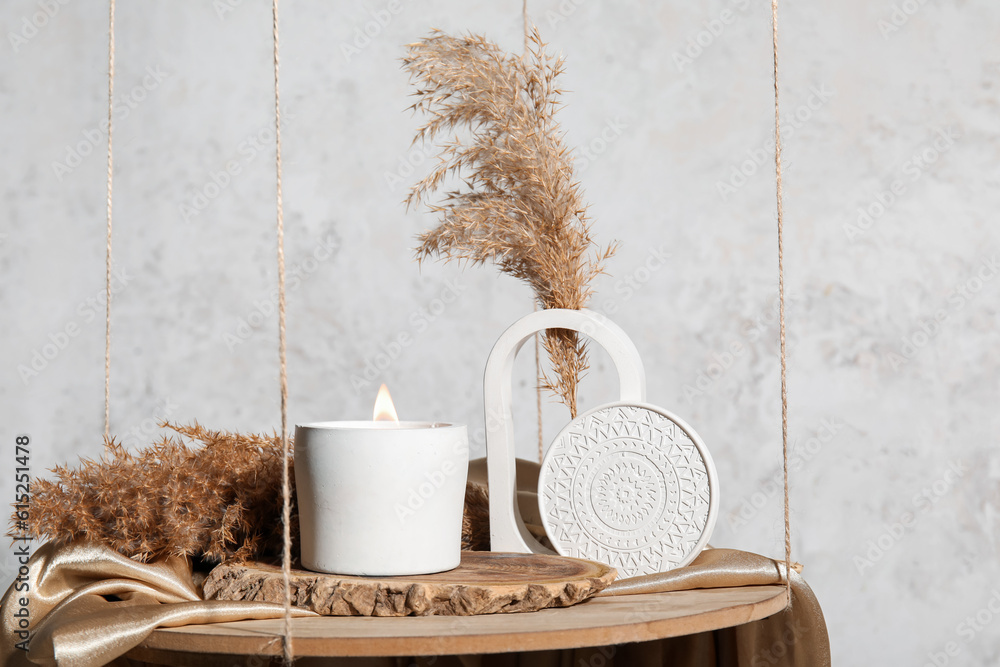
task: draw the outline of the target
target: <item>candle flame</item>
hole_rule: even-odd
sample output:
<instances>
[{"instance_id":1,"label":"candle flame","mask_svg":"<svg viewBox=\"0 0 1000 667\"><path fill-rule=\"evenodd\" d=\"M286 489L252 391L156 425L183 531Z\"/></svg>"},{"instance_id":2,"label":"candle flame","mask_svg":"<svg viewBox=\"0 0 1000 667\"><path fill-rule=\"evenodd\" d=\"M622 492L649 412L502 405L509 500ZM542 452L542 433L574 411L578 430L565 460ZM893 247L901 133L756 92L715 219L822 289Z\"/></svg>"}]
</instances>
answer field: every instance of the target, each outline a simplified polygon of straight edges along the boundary
<instances>
[{"instance_id":1,"label":"candle flame","mask_svg":"<svg viewBox=\"0 0 1000 667\"><path fill-rule=\"evenodd\" d=\"M382 384L380 388L374 405L373 418L374 421L390 421L398 424L399 420L391 397L386 385Z\"/></svg>"}]
</instances>

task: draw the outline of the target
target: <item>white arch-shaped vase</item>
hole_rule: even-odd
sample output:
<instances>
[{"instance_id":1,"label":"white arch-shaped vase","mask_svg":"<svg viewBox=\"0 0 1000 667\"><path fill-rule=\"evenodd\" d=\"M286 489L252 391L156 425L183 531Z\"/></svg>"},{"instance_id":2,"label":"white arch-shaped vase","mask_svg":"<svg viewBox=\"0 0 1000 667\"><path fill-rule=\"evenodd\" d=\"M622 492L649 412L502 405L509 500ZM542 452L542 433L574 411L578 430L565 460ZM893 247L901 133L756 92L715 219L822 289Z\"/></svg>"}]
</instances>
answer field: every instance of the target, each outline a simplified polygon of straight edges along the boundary
<instances>
[{"instance_id":1,"label":"white arch-shaped vase","mask_svg":"<svg viewBox=\"0 0 1000 667\"><path fill-rule=\"evenodd\" d=\"M512 414L512 371L517 352L535 333L549 329L569 329L585 335L605 348L613 360L619 376L619 400L587 411L574 419L558 434L542 461L538 490L539 509L547 537L560 555L601 561L617 568L621 576L633 576L664 571L689 564L707 544L715 524L718 507L718 482L714 464L706 447L694 430L673 413L645 402L645 374L638 351L625 332L607 318L593 311L549 309L526 315L503 333L490 354L484 380L491 539L492 551L553 553L528 532L518 508Z\"/></svg>"}]
</instances>

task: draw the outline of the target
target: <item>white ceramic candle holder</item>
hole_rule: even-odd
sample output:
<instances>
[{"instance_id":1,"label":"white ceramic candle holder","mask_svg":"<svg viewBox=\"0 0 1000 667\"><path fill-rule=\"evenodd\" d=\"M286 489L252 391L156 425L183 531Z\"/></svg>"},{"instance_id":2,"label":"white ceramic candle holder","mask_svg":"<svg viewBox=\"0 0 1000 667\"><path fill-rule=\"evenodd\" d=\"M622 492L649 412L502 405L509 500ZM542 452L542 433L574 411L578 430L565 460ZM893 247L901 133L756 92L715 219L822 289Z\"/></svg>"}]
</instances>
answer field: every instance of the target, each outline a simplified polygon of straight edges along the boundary
<instances>
[{"instance_id":1,"label":"white ceramic candle holder","mask_svg":"<svg viewBox=\"0 0 1000 667\"><path fill-rule=\"evenodd\" d=\"M445 571L460 565L462 521L468 463L468 441L466 425L419 422L356 422L318 422L295 427L294 467L301 538L301 559L303 567L320 572L368 576L414 575Z\"/></svg>"}]
</instances>

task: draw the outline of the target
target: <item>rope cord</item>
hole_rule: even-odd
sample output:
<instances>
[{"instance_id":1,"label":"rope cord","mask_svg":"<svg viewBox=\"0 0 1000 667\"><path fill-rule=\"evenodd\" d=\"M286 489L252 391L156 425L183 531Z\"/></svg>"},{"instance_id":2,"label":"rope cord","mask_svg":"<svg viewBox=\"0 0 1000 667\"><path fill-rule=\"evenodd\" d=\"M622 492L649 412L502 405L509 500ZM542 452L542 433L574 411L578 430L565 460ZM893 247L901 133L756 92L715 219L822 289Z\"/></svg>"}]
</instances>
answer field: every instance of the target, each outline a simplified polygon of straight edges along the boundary
<instances>
[{"instance_id":1,"label":"rope cord","mask_svg":"<svg viewBox=\"0 0 1000 667\"><path fill-rule=\"evenodd\" d=\"M771 0L774 98L776 191L778 263L779 317L781 406L781 419L783 466L785 572L787 592L787 605L791 607L791 535L789 501L789 457L788 434L787 369L784 261L782 174L779 94L778 26L777 22L778 0Z\"/></svg>"},{"instance_id":2,"label":"rope cord","mask_svg":"<svg viewBox=\"0 0 1000 667\"><path fill-rule=\"evenodd\" d=\"M283 653L286 664L293 664L293 651L291 633L291 536L290 532L291 500L289 457L290 452L287 413L288 396L286 320L285 271L282 176L280 96L279 77L279 25L278 0L272 0L272 23L274 80L276 200L278 282L278 303L281 427L281 435L283 459L282 472L282 514L283 534L282 573L284 593L283 638Z\"/></svg>"},{"instance_id":3,"label":"rope cord","mask_svg":"<svg viewBox=\"0 0 1000 667\"><path fill-rule=\"evenodd\" d=\"M540 355L540 335L537 331L534 336L534 347L536 386L537 433L538 457L540 463L544 460L544 454L543 420L542 405L541 366ZM537 301L534 310L538 309Z\"/></svg>"},{"instance_id":4,"label":"rope cord","mask_svg":"<svg viewBox=\"0 0 1000 667\"><path fill-rule=\"evenodd\" d=\"M525 55L529 52L530 31L530 24L528 16L527 0L522 0L523 40L524 40L523 49Z\"/></svg>"},{"instance_id":5,"label":"rope cord","mask_svg":"<svg viewBox=\"0 0 1000 667\"><path fill-rule=\"evenodd\" d=\"M105 393L104 436L106 443L110 436L110 362L111 340L111 305L112 293L111 289L112 267L112 205L113 183L113 153L112 149L114 80L115 70L115 0L109 0L108 79L108 118L107 141L107 181L106 204L106 311L105 352Z\"/></svg>"},{"instance_id":6,"label":"rope cord","mask_svg":"<svg viewBox=\"0 0 1000 667\"><path fill-rule=\"evenodd\" d=\"M534 354L536 385L537 435L538 457L539 462L543 462L544 454L542 383L542 377L540 347L540 333L536 332L534 336ZM522 0L523 42L523 51L522 58L526 58L529 51L530 35L530 24L528 13L527 0ZM538 302L537 299L534 303L534 310L538 311Z\"/></svg>"}]
</instances>

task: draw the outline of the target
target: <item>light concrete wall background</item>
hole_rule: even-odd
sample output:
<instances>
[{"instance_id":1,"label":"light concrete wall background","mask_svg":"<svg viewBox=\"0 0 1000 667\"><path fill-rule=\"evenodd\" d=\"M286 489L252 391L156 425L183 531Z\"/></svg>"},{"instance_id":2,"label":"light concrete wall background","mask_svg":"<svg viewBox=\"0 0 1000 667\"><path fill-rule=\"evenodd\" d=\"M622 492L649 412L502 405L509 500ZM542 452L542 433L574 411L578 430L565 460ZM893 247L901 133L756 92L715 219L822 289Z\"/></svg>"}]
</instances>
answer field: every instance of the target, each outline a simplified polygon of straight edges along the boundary
<instances>
[{"instance_id":1,"label":"light concrete wall background","mask_svg":"<svg viewBox=\"0 0 1000 667\"><path fill-rule=\"evenodd\" d=\"M997 256L1000 245L1000 6L991 0L786 2L781 12L787 232L794 551L827 614L837 665L924 665L951 647L953 664L992 665L1000 659L1000 621L986 606L1000 588L998 545L1000 397ZM553 49L567 56L565 126L570 144L581 147L581 174L598 239L622 241L594 303L633 336L647 363L650 399L679 413L699 430L715 456L724 490L715 544L779 555L782 548L777 340L774 316L776 281L769 6L744 0L662 3L530 0L530 12ZM419 120L404 112L409 89L398 62L404 45L435 28L482 33L511 49L520 49L520 2L405 2L383 27L373 23L389 2L289 0L283 4L284 164L288 262L291 419L367 418L379 382L388 382L403 418L455 420L482 427L482 371L491 345L505 327L532 307L528 290L491 269L411 262L414 235L434 221L400 206L405 188L427 168L409 142ZM119 2L114 244L122 284L114 304L112 431L134 446L153 437L152 420L165 417L233 429L272 429L278 424L277 345L270 295L275 283L270 4L256 0ZM8 0L2 5L0 290L2 469L11 469L15 434L32 436L34 472L101 452L103 409L103 288L106 5L82 0ZM517 385L519 455L535 455L531 358L523 354ZM614 397L614 377L598 352L581 399L588 406ZM362 373L402 333L413 340L367 381ZM554 403L544 410L547 438L567 420ZM0 476L0 499L13 498L12 474ZM240 172L213 186L230 162Z\"/></svg>"}]
</instances>

